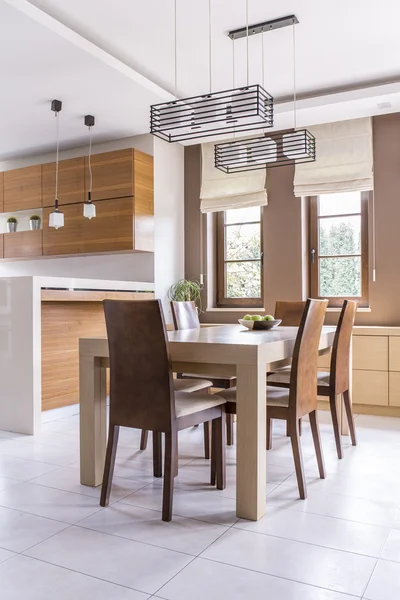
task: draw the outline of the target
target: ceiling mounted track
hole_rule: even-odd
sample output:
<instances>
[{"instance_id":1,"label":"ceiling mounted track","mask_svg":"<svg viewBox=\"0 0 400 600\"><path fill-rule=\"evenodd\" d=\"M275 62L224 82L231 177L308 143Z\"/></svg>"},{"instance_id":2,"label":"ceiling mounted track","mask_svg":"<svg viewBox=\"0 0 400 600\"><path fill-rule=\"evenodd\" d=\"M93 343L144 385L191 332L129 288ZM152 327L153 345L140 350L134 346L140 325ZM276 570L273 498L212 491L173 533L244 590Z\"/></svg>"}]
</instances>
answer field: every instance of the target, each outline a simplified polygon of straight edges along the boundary
<instances>
[{"instance_id":1,"label":"ceiling mounted track","mask_svg":"<svg viewBox=\"0 0 400 600\"><path fill-rule=\"evenodd\" d=\"M244 27L229 32L228 35L232 40L234 40L267 32L293 25L299 23L298 18L294 15L284 17L264 22L249 26L250 27Z\"/></svg>"}]
</instances>

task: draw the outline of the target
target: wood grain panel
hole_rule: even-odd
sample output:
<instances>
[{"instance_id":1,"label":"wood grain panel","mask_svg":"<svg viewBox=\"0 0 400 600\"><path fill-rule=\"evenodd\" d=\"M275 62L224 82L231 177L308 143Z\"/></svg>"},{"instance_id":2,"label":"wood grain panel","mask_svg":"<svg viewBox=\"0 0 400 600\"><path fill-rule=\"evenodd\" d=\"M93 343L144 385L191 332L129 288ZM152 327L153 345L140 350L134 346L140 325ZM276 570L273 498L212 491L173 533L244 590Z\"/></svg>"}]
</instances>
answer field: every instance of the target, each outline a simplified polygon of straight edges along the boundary
<instances>
[{"instance_id":1,"label":"wood grain panel","mask_svg":"<svg viewBox=\"0 0 400 600\"><path fill-rule=\"evenodd\" d=\"M41 301L63 302L67 301L80 302L92 302L94 301L101 302L106 299L119 300L137 300L154 299L154 292L128 292L100 291L91 290L85 291L80 291L76 290L72 291L68 290L41 290Z\"/></svg>"},{"instance_id":2,"label":"wood grain panel","mask_svg":"<svg viewBox=\"0 0 400 600\"><path fill-rule=\"evenodd\" d=\"M43 229L38 229L40 230L24 231L4 234L4 258L25 258L42 256L43 252Z\"/></svg>"},{"instance_id":3,"label":"wood grain panel","mask_svg":"<svg viewBox=\"0 0 400 600\"><path fill-rule=\"evenodd\" d=\"M106 334L103 306L101 302L42 302L42 410L47 410L73 404L79 402L79 337L103 336Z\"/></svg>"},{"instance_id":4,"label":"wood grain panel","mask_svg":"<svg viewBox=\"0 0 400 600\"><path fill-rule=\"evenodd\" d=\"M127 196L133 196L134 192L133 187L133 149L126 149L117 151L104 153L93 155L91 160L93 177L92 200L116 198ZM85 158L85 186L86 192L89 188L89 175L88 171L87 158Z\"/></svg>"},{"instance_id":5,"label":"wood grain panel","mask_svg":"<svg viewBox=\"0 0 400 600\"><path fill-rule=\"evenodd\" d=\"M85 248L84 243L84 227L87 220L83 216L83 210L82 205L66 205L61 208L64 215L64 227L57 230L49 227L49 214L53 211L53 207L43 208L43 256L52 256L84 253Z\"/></svg>"},{"instance_id":6,"label":"wood grain panel","mask_svg":"<svg viewBox=\"0 0 400 600\"><path fill-rule=\"evenodd\" d=\"M135 221L135 249L143 251L154 251L154 176L153 157L140 151L134 150L134 199Z\"/></svg>"},{"instance_id":7,"label":"wood grain panel","mask_svg":"<svg viewBox=\"0 0 400 600\"><path fill-rule=\"evenodd\" d=\"M12 212L20 210L40 208L42 206L41 191L41 164L33 166L4 172L4 212Z\"/></svg>"},{"instance_id":8,"label":"wood grain panel","mask_svg":"<svg viewBox=\"0 0 400 600\"><path fill-rule=\"evenodd\" d=\"M0 212L4 212L4 173L2 172L0 172Z\"/></svg>"},{"instance_id":9,"label":"wood grain panel","mask_svg":"<svg viewBox=\"0 0 400 600\"><path fill-rule=\"evenodd\" d=\"M133 198L129 197L102 201L96 203L96 218L90 220L82 218L83 223L82 225L84 249L85 253L103 252L126 251L133 250L134 246L133 233Z\"/></svg>"},{"instance_id":10,"label":"wood grain panel","mask_svg":"<svg viewBox=\"0 0 400 600\"><path fill-rule=\"evenodd\" d=\"M400 372L389 372L389 406L395 406L400 407Z\"/></svg>"},{"instance_id":11,"label":"wood grain panel","mask_svg":"<svg viewBox=\"0 0 400 600\"><path fill-rule=\"evenodd\" d=\"M85 198L85 161L84 157L70 159L59 162L59 173L58 196L61 205L76 202L84 202ZM42 164L42 200L43 206L53 206L55 197L55 163Z\"/></svg>"},{"instance_id":12,"label":"wood grain panel","mask_svg":"<svg viewBox=\"0 0 400 600\"><path fill-rule=\"evenodd\" d=\"M360 369L378 371L388 371L388 337L384 336L380 337L374 336L369 337L367 336L353 336L353 369Z\"/></svg>"},{"instance_id":13,"label":"wood grain panel","mask_svg":"<svg viewBox=\"0 0 400 600\"><path fill-rule=\"evenodd\" d=\"M400 337L391 336L389 339L389 371L400 371Z\"/></svg>"},{"instance_id":14,"label":"wood grain panel","mask_svg":"<svg viewBox=\"0 0 400 600\"><path fill-rule=\"evenodd\" d=\"M3 243L4 235L2 234L0 234L0 258L3 258L4 256L4 241Z\"/></svg>"},{"instance_id":15,"label":"wood grain panel","mask_svg":"<svg viewBox=\"0 0 400 600\"><path fill-rule=\"evenodd\" d=\"M380 371L353 370L353 404L376 405L389 406L389 381L388 372Z\"/></svg>"}]
</instances>

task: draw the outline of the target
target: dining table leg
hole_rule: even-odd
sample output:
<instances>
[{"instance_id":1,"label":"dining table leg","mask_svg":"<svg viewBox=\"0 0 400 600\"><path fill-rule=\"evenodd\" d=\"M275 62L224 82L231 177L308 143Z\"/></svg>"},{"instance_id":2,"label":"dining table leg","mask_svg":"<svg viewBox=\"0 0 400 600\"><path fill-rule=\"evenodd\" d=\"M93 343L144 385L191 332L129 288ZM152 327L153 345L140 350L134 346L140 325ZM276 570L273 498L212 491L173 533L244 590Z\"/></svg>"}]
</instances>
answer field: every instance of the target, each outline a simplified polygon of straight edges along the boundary
<instances>
[{"instance_id":1,"label":"dining table leg","mask_svg":"<svg viewBox=\"0 0 400 600\"><path fill-rule=\"evenodd\" d=\"M106 369L102 364L102 359L91 356L80 355L79 363L80 379L80 464L81 484L94 487L101 485L103 477L106 449L107 422L106 409Z\"/></svg>"},{"instance_id":2,"label":"dining table leg","mask_svg":"<svg viewBox=\"0 0 400 600\"><path fill-rule=\"evenodd\" d=\"M237 365L236 373L237 379L237 476L236 512L238 517L250 520L258 520L265 514L266 506L266 374L266 365L259 362L254 365Z\"/></svg>"}]
</instances>

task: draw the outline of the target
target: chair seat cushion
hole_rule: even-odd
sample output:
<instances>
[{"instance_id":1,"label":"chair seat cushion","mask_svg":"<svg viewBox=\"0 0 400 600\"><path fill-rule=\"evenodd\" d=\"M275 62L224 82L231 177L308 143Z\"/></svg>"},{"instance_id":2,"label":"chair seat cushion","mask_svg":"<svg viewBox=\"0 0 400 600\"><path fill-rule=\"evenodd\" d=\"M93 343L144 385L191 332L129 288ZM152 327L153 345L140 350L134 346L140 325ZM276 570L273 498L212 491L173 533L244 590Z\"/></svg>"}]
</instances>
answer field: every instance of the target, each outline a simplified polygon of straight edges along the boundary
<instances>
[{"instance_id":1,"label":"chair seat cushion","mask_svg":"<svg viewBox=\"0 0 400 600\"><path fill-rule=\"evenodd\" d=\"M212 382L205 379L199 379L195 378L193 379L174 379L174 386L175 392L194 392L212 387Z\"/></svg>"},{"instance_id":2,"label":"chair seat cushion","mask_svg":"<svg viewBox=\"0 0 400 600\"><path fill-rule=\"evenodd\" d=\"M290 366L275 371L267 377L267 383L272 385L276 383L289 385L290 381L291 370ZM318 386L329 386L330 376L330 372L319 371L317 375L318 382Z\"/></svg>"},{"instance_id":3,"label":"chair seat cushion","mask_svg":"<svg viewBox=\"0 0 400 600\"><path fill-rule=\"evenodd\" d=\"M209 394L203 391L193 392L194 393L182 392L175 392L175 402L176 416L177 418L182 417L225 404L225 400L217 394Z\"/></svg>"},{"instance_id":4,"label":"chair seat cushion","mask_svg":"<svg viewBox=\"0 0 400 600\"><path fill-rule=\"evenodd\" d=\"M288 407L289 403L289 389L283 388L279 388L268 386L266 388L267 406L277 406ZM224 390L218 394L228 402L233 403L237 402L236 401L236 387L235 387L228 390Z\"/></svg>"}]
</instances>

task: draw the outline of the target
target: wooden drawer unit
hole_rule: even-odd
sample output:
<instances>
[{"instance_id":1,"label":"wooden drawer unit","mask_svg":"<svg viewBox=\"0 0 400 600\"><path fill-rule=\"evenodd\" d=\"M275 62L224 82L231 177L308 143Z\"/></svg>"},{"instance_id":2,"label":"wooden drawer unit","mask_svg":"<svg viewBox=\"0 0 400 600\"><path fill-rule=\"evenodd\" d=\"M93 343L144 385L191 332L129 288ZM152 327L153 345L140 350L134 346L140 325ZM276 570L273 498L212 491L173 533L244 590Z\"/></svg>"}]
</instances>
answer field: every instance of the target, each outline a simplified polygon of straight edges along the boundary
<instances>
[{"instance_id":1,"label":"wooden drawer unit","mask_svg":"<svg viewBox=\"0 0 400 600\"><path fill-rule=\"evenodd\" d=\"M318 361L318 370L322 371L326 371L330 370L331 356L331 351L329 351L319 356Z\"/></svg>"},{"instance_id":2,"label":"wooden drawer unit","mask_svg":"<svg viewBox=\"0 0 400 600\"><path fill-rule=\"evenodd\" d=\"M35 166L13 170L4 172L4 212L12 212L20 210L34 209L42 207L41 172L41 164Z\"/></svg>"},{"instance_id":3,"label":"wooden drawer unit","mask_svg":"<svg viewBox=\"0 0 400 600\"><path fill-rule=\"evenodd\" d=\"M400 372L389 372L389 406L400 407Z\"/></svg>"},{"instance_id":4,"label":"wooden drawer unit","mask_svg":"<svg viewBox=\"0 0 400 600\"><path fill-rule=\"evenodd\" d=\"M2 172L0 172L0 213L4 212L4 173Z\"/></svg>"},{"instance_id":5,"label":"wooden drawer unit","mask_svg":"<svg viewBox=\"0 0 400 600\"><path fill-rule=\"evenodd\" d=\"M85 161L84 157L77 158L60 161L59 166L58 198L61 205L76 202L84 202L85 198ZM42 164L42 198L43 206L53 206L55 197L55 163Z\"/></svg>"},{"instance_id":6,"label":"wooden drawer unit","mask_svg":"<svg viewBox=\"0 0 400 600\"><path fill-rule=\"evenodd\" d=\"M4 253L3 246L3 241L4 235L2 234L0 234L0 259L3 258L4 254L3 251Z\"/></svg>"},{"instance_id":7,"label":"wooden drawer unit","mask_svg":"<svg viewBox=\"0 0 400 600\"><path fill-rule=\"evenodd\" d=\"M40 230L26 231L4 234L4 258L25 258L42 256L43 252L43 237L42 239L43 230L39 229Z\"/></svg>"},{"instance_id":8,"label":"wooden drawer unit","mask_svg":"<svg viewBox=\"0 0 400 600\"><path fill-rule=\"evenodd\" d=\"M389 336L389 371L396 371L400 372L400 336Z\"/></svg>"},{"instance_id":9,"label":"wooden drawer unit","mask_svg":"<svg viewBox=\"0 0 400 600\"><path fill-rule=\"evenodd\" d=\"M389 358L388 360L389 353L388 349L389 345L387 336L375 336L353 335L353 369L359 370L378 371L388 371Z\"/></svg>"},{"instance_id":10,"label":"wooden drawer unit","mask_svg":"<svg viewBox=\"0 0 400 600\"><path fill-rule=\"evenodd\" d=\"M104 153L93 155L91 160L93 179L92 200L117 198L134 195L133 174L133 161L134 151L132 148L118 151ZM85 157L85 190L89 189L88 159Z\"/></svg>"},{"instance_id":11,"label":"wooden drawer unit","mask_svg":"<svg viewBox=\"0 0 400 600\"><path fill-rule=\"evenodd\" d=\"M389 376L388 372L378 371L353 370L353 390L352 399L354 404L389 406Z\"/></svg>"}]
</instances>

